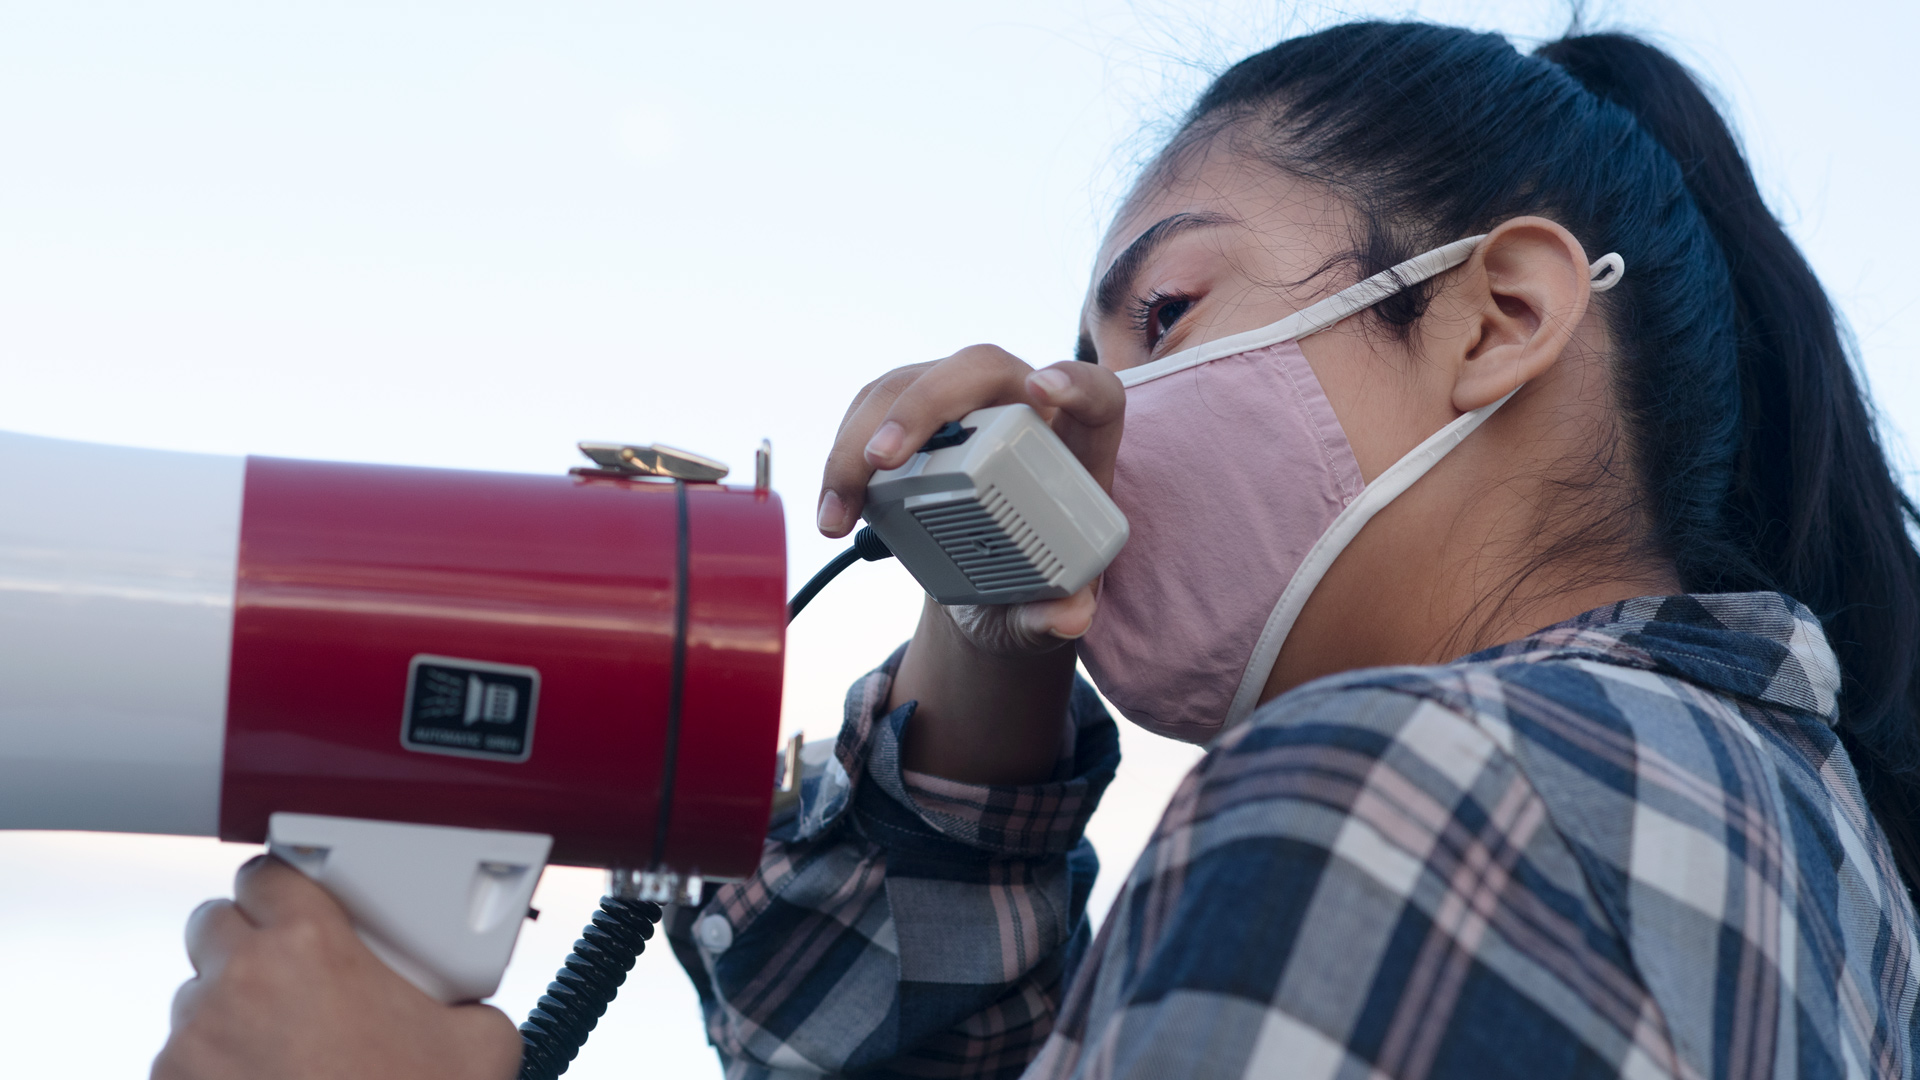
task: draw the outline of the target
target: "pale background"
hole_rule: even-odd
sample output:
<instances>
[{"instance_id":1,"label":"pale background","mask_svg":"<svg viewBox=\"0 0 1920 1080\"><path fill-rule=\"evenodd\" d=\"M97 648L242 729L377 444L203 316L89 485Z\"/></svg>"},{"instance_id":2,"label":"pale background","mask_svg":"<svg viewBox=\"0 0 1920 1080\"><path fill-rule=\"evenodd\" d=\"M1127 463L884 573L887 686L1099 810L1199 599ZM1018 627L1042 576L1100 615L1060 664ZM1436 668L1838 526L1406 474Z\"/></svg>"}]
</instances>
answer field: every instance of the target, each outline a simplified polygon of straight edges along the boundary
<instances>
[{"instance_id":1,"label":"pale background","mask_svg":"<svg viewBox=\"0 0 1920 1080\"><path fill-rule=\"evenodd\" d=\"M987 339L1041 364L1066 357L1096 234L1137 157L1211 70L1288 32L1363 14L1421 14L1536 38L1558 33L1568 9L1555 3L1279 4L1172 0L915 4L667 3L114 3L0 1L0 429L161 448L540 471L564 469L576 438L664 440L747 466L758 438L774 440L776 482L789 500L793 577L800 581L836 550L810 529L814 480L845 402L879 371ZM1920 432L1920 321L1911 262L1920 243L1912 201L1920 160L1910 76L1920 19L1911 3L1625 0L1591 10L1593 21L1650 32L1705 72L1731 103L1771 198L1851 319L1892 435ZM0 1025L9 1077L139 1078L164 1037L171 988L188 975L178 929L197 901L222 892L248 848L172 838L0 833ZM792 637L785 727L830 735L844 686L909 632L918 594L896 566L861 565L816 602ZM691 991L665 951L647 954L570 1076L714 1076ZM1102 912L1193 751L1129 729L1126 767L1092 828L1108 867L1094 906ZM600 889L597 874L551 870L497 1002L518 1019L553 972Z\"/></svg>"}]
</instances>

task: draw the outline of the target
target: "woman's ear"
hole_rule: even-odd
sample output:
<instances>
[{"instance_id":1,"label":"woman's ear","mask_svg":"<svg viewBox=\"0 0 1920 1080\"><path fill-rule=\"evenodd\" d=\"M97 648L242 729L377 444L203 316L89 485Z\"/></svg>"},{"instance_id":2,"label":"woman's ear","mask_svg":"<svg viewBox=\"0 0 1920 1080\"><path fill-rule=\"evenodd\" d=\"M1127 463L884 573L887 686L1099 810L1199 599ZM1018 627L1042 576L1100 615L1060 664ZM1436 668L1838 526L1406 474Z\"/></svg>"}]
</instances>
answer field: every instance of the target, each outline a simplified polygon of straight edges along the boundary
<instances>
[{"instance_id":1,"label":"woman's ear","mask_svg":"<svg viewBox=\"0 0 1920 1080\"><path fill-rule=\"evenodd\" d=\"M1494 228L1477 248L1456 287L1467 291L1455 299L1466 318L1460 322L1464 350L1455 379L1452 405L1464 413L1491 404L1547 371L1560 359L1587 309L1592 292L1586 251L1573 235L1557 223L1542 217L1517 217Z\"/></svg>"}]
</instances>

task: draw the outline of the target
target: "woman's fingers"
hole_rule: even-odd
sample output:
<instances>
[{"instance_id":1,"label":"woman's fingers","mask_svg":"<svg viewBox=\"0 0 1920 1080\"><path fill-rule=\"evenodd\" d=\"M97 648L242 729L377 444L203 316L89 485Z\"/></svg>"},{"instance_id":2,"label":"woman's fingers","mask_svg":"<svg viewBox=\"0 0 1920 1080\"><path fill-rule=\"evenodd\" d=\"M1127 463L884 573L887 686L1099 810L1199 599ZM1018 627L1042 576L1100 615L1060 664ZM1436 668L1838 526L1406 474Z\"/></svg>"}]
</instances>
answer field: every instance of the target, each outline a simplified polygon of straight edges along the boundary
<instances>
[{"instance_id":1,"label":"woman's fingers","mask_svg":"<svg viewBox=\"0 0 1920 1080\"><path fill-rule=\"evenodd\" d=\"M1054 430L1104 488L1111 489L1114 463L1122 432L1125 407L1125 390L1116 374L1102 366L1076 361L1066 361L1032 372L1025 381L1028 392L1038 403L1055 408Z\"/></svg>"},{"instance_id":2,"label":"woman's fingers","mask_svg":"<svg viewBox=\"0 0 1920 1080\"><path fill-rule=\"evenodd\" d=\"M177 990L170 1004L170 1027L175 1030L184 1029L192 1019L200 1001L204 996L209 985L207 979L197 976L183 983Z\"/></svg>"},{"instance_id":3,"label":"woman's fingers","mask_svg":"<svg viewBox=\"0 0 1920 1080\"><path fill-rule=\"evenodd\" d=\"M332 896L301 872L278 858L269 856L251 860L238 870L235 882L235 904L251 923L264 928L300 921L350 931L350 922L344 910Z\"/></svg>"},{"instance_id":4,"label":"woman's fingers","mask_svg":"<svg viewBox=\"0 0 1920 1080\"><path fill-rule=\"evenodd\" d=\"M186 948L191 965L198 976L208 976L218 974L235 947L251 927L234 902L226 900L210 900L196 908L190 915L185 932Z\"/></svg>"},{"instance_id":5,"label":"woman's fingers","mask_svg":"<svg viewBox=\"0 0 1920 1080\"><path fill-rule=\"evenodd\" d=\"M942 424L983 407L1016 402L1034 403L1024 383L1032 368L1003 350L990 346L972 346L938 362L894 370L865 388L844 419L827 463L818 510L820 532L835 538L851 532L864 506L866 485L876 470L901 466Z\"/></svg>"},{"instance_id":6,"label":"woman's fingers","mask_svg":"<svg viewBox=\"0 0 1920 1080\"><path fill-rule=\"evenodd\" d=\"M1000 348L985 345L968 347L928 369L901 392L863 450L866 462L876 469L898 468L943 425L980 408L1012 403L1032 403L1025 384L1032 367Z\"/></svg>"},{"instance_id":7,"label":"woman's fingers","mask_svg":"<svg viewBox=\"0 0 1920 1080\"><path fill-rule=\"evenodd\" d=\"M850 532L863 506L866 485L874 470L865 460L864 447L899 395L933 364L929 363L896 369L863 388L843 419L824 471L821 496L818 505L818 527L823 534L837 538Z\"/></svg>"}]
</instances>

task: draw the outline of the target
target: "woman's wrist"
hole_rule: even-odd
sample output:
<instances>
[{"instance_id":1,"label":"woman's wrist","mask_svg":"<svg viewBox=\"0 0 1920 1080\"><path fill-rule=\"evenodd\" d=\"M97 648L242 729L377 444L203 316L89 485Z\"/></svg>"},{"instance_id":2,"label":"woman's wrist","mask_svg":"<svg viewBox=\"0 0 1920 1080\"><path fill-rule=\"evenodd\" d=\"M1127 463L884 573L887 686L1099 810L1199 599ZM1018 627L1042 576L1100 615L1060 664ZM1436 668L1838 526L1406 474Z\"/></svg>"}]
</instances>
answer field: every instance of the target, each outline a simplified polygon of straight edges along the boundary
<instances>
[{"instance_id":1,"label":"woman's wrist","mask_svg":"<svg viewBox=\"0 0 1920 1080\"><path fill-rule=\"evenodd\" d=\"M1060 648L1039 654L1005 655L982 649L957 627L947 612L929 600L894 680L888 704L890 710L912 700L919 704L903 735L903 764L910 770L965 783L1008 785L1040 783L1051 778L1062 756L1070 751L1073 732L1068 707L1076 657L1070 643L1062 641Z\"/></svg>"}]
</instances>

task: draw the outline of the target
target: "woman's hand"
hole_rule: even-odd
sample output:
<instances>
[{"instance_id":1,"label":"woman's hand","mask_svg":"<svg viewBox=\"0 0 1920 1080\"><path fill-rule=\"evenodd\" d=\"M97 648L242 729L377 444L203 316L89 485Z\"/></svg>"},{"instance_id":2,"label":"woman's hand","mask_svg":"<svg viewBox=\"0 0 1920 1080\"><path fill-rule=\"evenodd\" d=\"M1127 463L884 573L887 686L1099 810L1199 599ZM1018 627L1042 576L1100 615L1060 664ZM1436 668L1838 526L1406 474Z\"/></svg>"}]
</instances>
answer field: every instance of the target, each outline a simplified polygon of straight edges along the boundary
<instances>
[{"instance_id":1,"label":"woman's hand","mask_svg":"<svg viewBox=\"0 0 1920 1080\"><path fill-rule=\"evenodd\" d=\"M848 409L826 467L818 514L820 531L831 538L847 535L856 525L865 501L866 485L876 471L903 465L942 425L981 408L1018 403L1034 406L1103 488L1110 489L1124 411L1124 392L1115 374L1094 364L1068 361L1038 371L998 347L977 344L940 361L895 369L866 386ZM988 652L1009 655L1049 652L1086 632L1096 605L1095 587L1089 586L1069 598L1018 605L945 609L970 643Z\"/></svg>"},{"instance_id":2,"label":"woman's hand","mask_svg":"<svg viewBox=\"0 0 1920 1080\"><path fill-rule=\"evenodd\" d=\"M927 607L894 684L891 705L919 701L905 744L907 767L951 779L980 783L1029 783L1047 777L1071 733L1065 722L1074 651L1063 646L1087 632L1097 608L1097 582L1068 598L1009 606ZM1021 403L1035 407L1103 488L1110 488L1122 427L1125 393L1116 375L1098 365L1069 361L1036 371L1004 350L981 344L937 362L896 369L865 387L847 412L827 464L819 506L819 528L830 537L844 536L855 527L874 471L903 465L942 424L985 407Z\"/></svg>"},{"instance_id":3,"label":"woman's hand","mask_svg":"<svg viewBox=\"0 0 1920 1080\"><path fill-rule=\"evenodd\" d=\"M236 876L235 901L210 901L192 913L187 928L187 948L197 976L182 985L173 1002L171 1036L152 1067L152 1080L359 1080L370 1077L404 1077L410 1080L512 1080L519 1068L522 1043L510 1019L485 1005L445 1006L433 1000L391 970L360 942L339 904L306 877L280 861L263 856L244 865Z\"/></svg>"}]
</instances>

